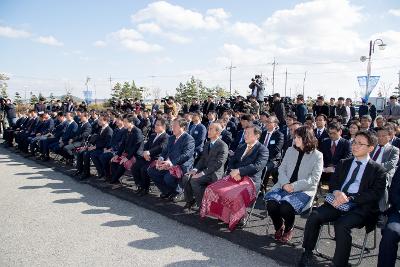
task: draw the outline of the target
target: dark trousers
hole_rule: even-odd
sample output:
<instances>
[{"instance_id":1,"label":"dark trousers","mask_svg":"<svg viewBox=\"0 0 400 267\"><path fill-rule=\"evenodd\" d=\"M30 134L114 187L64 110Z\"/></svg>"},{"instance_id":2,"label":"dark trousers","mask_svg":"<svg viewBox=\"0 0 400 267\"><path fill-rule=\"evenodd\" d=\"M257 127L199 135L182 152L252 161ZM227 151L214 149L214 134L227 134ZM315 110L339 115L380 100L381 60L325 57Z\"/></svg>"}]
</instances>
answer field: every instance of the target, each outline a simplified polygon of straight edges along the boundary
<instances>
[{"instance_id":1,"label":"dark trousers","mask_svg":"<svg viewBox=\"0 0 400 267\"><path fill-rule=\"evenodd\" d=\"M284 223L285 228L284 232L288 232L293 229L295 218L296 213L292 206L286 201L278 202L279 201L269 200L271 201L267 201L267 208L268 214L273 222L275 230L279 230L282 226Z\"/></svg>"},{"instance_id":2,"label":"dark trousers","mask_svg":"<svg viewBox=\"0 0 400 267\"><path fill-rule=\"evenodd\" d=\"M400 240L400 215L398 212L394 212L389 214L387 223L386 227L382 230L382 237L379 248L378 261L378 267L390 267L395 266L396 261L397 257L398 244Z\"/></svg>"},{"instance_id":3,"label":"dark trousers","mask_svg":"<svg viewBox=\"0 0 400 267\"><path fill-rule=\"evenodd\" d=\"M104 153L103 150L92 150L90 154L90 158L92 161L97 171L97 175L100 177L104 176L105 174L104 168L102 163L101 161L101 157Z\"/></svg>"},{"instance_id":4,"label":"dark trousers","mask_svg":"<svg viewBox=\"0 0 400 267\"><path fill-rule=\"evenodd\" d=\"M162 194L176 194L181 193L181 189L179 185L178 180L174 176L170 175L169 171L165 170L158 170L155 168L149 168L148 170L148 174L158 188Z\"/></svg>"},{"instance_id":5,"label":"dark trousers","mask_svg":"<svg viewBox=\"0 0 400 267\"><path fill-rule=\"evenodd\" d=\"M76 162L77 170L85 175L89 176L90 174L90 155L91 151L81 151L76 154Z\"/></svg>"},{"instance_id":6,"label":"dark trousers","mask_svg":"<svg viewBox=\"0 0 400 267\"><path fill-rule=\"evenodd\" d=\"M125 172L125 168L122 163L122 165L121 165L118 163L112 162L111 165L111 176L110 181L111 183L115 183L118 182L119 178L123 176Z\"/></svg>"},{"instance_id":7,"label":"dark trousers","mask_svg":"<svg viewBox=\"0 0 400 267\"><path fill-rule=\"evenodd\" d=\"M51 144L55 144L58 143L58 139L53 137L52 138L48 138L44 140L40 140L39 144L40 152L43 154L41 155L49 156L49 148Z\"/></svg>"},{"instance_id":8,"label":"dark trousers","mask_svg":"<svg viewBox=\"0 0 400 267\"><path fill-rule=\"evenodd\" d=\"M8 145L12 145L13 144L14 136L14 132L16 132L12 129L6 129L3 134L3 138Z\"/></svg>"},{"instance_id":9,"label":"dark trousers","mask_svg":"<svg viewBox=\"0 0 400 267\"><path fill-rule=\"evenodd\" d=\"M111 166L110 161L115 154L112 152L107 152L100 155L99 159L101 163L101 165L103 169L104 175L108 178L112 177L111 176Z\"/></svg>"},{"instance_id":10,"label":"dark trousers","mask_svg":"<svg viewBox=\"0 0 400 267\"><path fill-rule=\"evenodd\" d=\"M152 161L147 161L143 158L139 157L137 157L136 162L132 167L131 171L134 178L134 180L137 186L146 190L148 190L150 186L150 178L147 172L147 170L151 162Z\"/></svg>"},{"instance_id":11,"label":"dark trousers","mask_svg":"<svg viewBox=\"0 0 400 267\"><path fill-rule=\"evenodd\" d=\"M216 179L213 179L209 176L205 175L198 178L189 178L188 176L184 176L183 178L185 201L188 202L195 200L198 206L200 207L201 205L205 190L207 186L216 181Z\"/></svg>"},{"instance_id":12,"label":"dark trousers","mask_svg":"<svg viewBox=\"0 0 400 267\"><path fill-rule=\"evenodd\" d=\"M335 235L337 244L333 259L334 266L347 266L351 250L351 245L352 241L351 230L354 228L359 228L365 225L365 224L369 218L363 216L353 211L345 212L339 211L329 204L326 203L321 206L313 210L306 223L304 233L303 246L305 250L311 252L315 247L321 226L325 223L330 222L334 222Z\"/></svg>"}]
</instances>

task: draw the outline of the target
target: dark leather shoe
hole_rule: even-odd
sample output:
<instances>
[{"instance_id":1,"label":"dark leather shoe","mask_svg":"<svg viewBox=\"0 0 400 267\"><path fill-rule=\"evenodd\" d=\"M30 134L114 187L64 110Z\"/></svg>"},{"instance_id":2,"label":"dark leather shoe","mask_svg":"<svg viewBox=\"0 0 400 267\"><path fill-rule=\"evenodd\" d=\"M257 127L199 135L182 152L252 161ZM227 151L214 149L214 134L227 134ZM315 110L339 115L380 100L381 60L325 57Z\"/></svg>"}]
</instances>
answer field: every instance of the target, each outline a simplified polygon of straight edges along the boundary
<instances>
[{"instance_id":1,"label":"dark leather shoe","mask_svg":"<svg viewBox=\"0 0 400 267\"><path fill-rule=\"evenodd\" d=\"M313 254L314 253L310 252L304 251L306 252L303 252L299 262L298 261L297 267L311 267L313 264L313 258L314 260Z\"/></svg>"},{"instance_id":2,"label":"dark leather shoe","mask_svg":"<svg viewBox=\"0 0 400 267\"><path fill-rule=\"evenodd\" d=\"M138 193L139 194L137 195L141 197L149 194L149 190L147 189L143 189L142 191Z\"/></svg>"},{"instance_id":3,"label":"dark leather shoe","mask_svg":"<svg viewBox=\"0 0 400 267\"><path fill-rule=\"evenodd\" d=\"M170 197L172 195L169 193L165 194L161 194L160 197L162 199L166 199Z\"/></svg>"},{"instance_id":4,"label":"dark leather shoe","mask_svg":"<svg viewBox=\"0 0 400 267\"><path fill-rule=\"evenodd\" d=\"M185 206L182 208L190 210L195 203L195 200L191 200L193 201L186 202Z\"/></svg>"}]
</instances>

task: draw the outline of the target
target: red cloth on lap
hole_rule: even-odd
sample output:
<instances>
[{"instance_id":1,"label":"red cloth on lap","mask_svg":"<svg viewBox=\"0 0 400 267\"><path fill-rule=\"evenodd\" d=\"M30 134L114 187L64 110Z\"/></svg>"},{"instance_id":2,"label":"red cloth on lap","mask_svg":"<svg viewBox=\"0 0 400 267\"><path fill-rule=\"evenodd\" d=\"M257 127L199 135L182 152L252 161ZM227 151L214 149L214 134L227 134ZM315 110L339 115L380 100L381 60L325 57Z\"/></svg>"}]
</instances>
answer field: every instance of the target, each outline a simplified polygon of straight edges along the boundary
<instances>
[{"instance_id":1,"label":"red cloth on lap","mask_svg":"<svg viewBox=\"0 0 400 267\"><path fill-rule=\"evenodd\" d=\"M228 224L229 224L229 230L234 230L236 226L243 217L246 216L246 208L255 200L257 192L254 182L247 176L242 177L242 181L236 181L228 175L210 185L206 188L202 202L200 213L201 217L209 216L218 218Z\"/></svg>"}]
</instances>

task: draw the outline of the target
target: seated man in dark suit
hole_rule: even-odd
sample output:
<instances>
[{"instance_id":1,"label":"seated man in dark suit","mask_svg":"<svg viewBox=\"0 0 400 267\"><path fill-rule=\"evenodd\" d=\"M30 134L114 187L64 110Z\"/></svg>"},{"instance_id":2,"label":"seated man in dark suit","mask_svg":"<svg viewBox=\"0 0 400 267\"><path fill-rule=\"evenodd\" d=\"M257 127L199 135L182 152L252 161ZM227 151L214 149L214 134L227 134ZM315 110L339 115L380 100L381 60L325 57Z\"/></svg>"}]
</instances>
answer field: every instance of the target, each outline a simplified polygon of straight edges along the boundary
<instances>
[{"instance_id":1,"label":"seated man in dark suit","mask_svg":"<svg viewBox=\"0 0 400 267\"><path fill-rule=\"evenodd\" d=\"M16 141L18 144L18 148L19 150L24 152L28 152L28 145L29 145L28 141L28 137L32 136L35 132L35 129L37 129L39 123L40 123L38 115L35 110L31 110L29 113L30 118L22 131L19 132L16 137Z\"/></svg>"},{"instance_id":2,"label":"seated man in dark suit","mask_svg":"<svg viewBox=\"0 0 400 267\"><path fill-rule=\"evenodd\" d=\"M43 137L39 142L39 149L41 153L41 158L43 161L47 161L50 159L49 154L49 146L52 144L57 144L62 136L66 130L68 123L63 112L58 112L57 117L58 123L51 133L47 134L44 139Z\"/></svg>"},{"instance_id":3,"label":"seated man in dark suit","mask_svg":"<svg viewBox=\"0 0 400 267\"><path fill-rule=\"evenodd\" d=\"M269 154L265 176L263 188L266 188L268 183L269 177L273 172L279 165L281 161L282 157L281 151L283 147L284 143L284 136L279 130L279 122L276 116L272 115L265 120L266 124L265 126L266 130L262 134L260 140L261 143L268 148ZM274 185L277 181L277 174L273 179Z\"/></svg>"},{"instance_id":4,"label":"seated man in dark suit","mask_svg":"<svg viewBox=\"0 0 400 267\"><path fill-rule=\"evenodd\" d=\"M188 129L188 133L192 136L195 141L195 152L194 154L195 162L198 157L202 153L205 139L206 139L207 131L206 127L202 124L201 123L201 114L198 112L193 112L192 115L192 123Z\"/></svg>"},{"instance_id":5,"label":"seated man in dark suit","mask_svg":"<svg viewBox=\"0 0 400 267\"><path fill-rule=\"evenodd\" d=\"M26 114L22 114L18 119L15 124L10 126L9 128L4 131L3 135L3 139L5 140L4 144L6 147L13 146L13 145L15 134L16 133L22 128L24 124L28 119L27 115Z\"/></svg>"},{"instance_id":6,"label":"seated man in dark suit","mask_svg":"<svg viewBox=\"0 0 400 267\"><path fill-rule=\"evenodd\" d=\"M324 181L329 180L329 178L334 171L336 167L340 160L345 159L351 157L351 145L349 141L341 137L342 131L340 123L331 123L328 127L329 138L322 141L321 148L321 152L323 153L324 167L323 174L321 178Z\"/></svg>"},{"instance_id":7,"label":"seated man in dark suit","mask_svg":"<svg viewBox=\"0 0 400 267\"><path fill-rule=\"evenodd\" d=\"M296 122L291 122L293 123L289 126L289 130L290 132L288 136L287 136L282 149L282 158L283 158L288 148L293 146L294 142L294 134L296 129L302 126L303 125L299 122L295 121Z\"/></svg>"},{"instance_id":8,"label":"seated man in dark suit","mask_svg":"<svg viewBox=\"0 0 400 267\"><path fill-rule=\"evenodd\" d=\"M184 181L185 185L184 191L186 204L183 209L189 210L192 209L198 211L206 188L210 184L216 181L222 177L224 173L224 166L228 156L228 147L225 142L220 139L220 137L222 130L222 126L218 123L213 123L209 126L208 133L208 138L210 139L205 145L199 161L196 164L194 169L189 172L183 178L188 180ZM197 204L197 206L193 205Z\"/></svg>"},{"instance_id":9,"label":"seated man in dark suit","mask_svg":"<svg viewBox=\"0 0 400 267\"><path fill-rule=\"evenodd\" d=\"M389 192L389 200L390 208L386 212L388 217L386 226L382 232L382 237L379 248L378 263L377 267L394 267L396 263L397 257L398 244L400 240L400 169L398 168L393 177Z\"/></svg>"},{"instance_id":10,"label":"seated man in dark suit","mask_svg":"<svg viewBox=\"0 0 400 267\"><path fill-rule=\"evenodd\" d=\"M194 140L185 130L187 126L187 123L185 119L173 119L172 125L173 135L169 137L167 147L162 152L160 157L156 162L155 166L148 169L148 173L150 177L161 192L160 197L164 199L169 198L176 202L183 200L183 193L182 186L179 179L183 177L177 177L171 174L172 168L176 169L180 168L183 174L187 173L192 168L194 160L193 156L195 144Z\"/></svg>"},{"instance_id":11,"label":"seated man in dark suit","mask_svg":"<svg viewBox=\"0 0 400 267\"><path fill-rule=\"evenodd\" d=\"M267 164L269 155L267 147L262 144L258 141L261 136L262 132L258 127L254 126L249 126L245 132L245 144L240 145L236 150L234 155L229 159L228 168L228 172L233 179L237 180L241 180L243 176L247 176L252 179L256 186L257 191L259 190L261 181L262 172L266 165Z\"/></svg>"},{"instance_id":12,"label":"seated man in dark suit","mask_svg":"<svg viewBox=\"0 0 400 267\"><path fill-rule=\"evenodd\" d=\"M315 121L316 123L316 129L314 129L314 133L315 135L318 140L318 148L321 152L321 145L323 140L327 138L329 138L328 130L326 129L327 121L327 117L325 114L321 114L317 116Z\"/></svg>"},{"instance_id":13,"label":"seated man in dark suit","mask_svg":"<svg viewBox=\"0 0 400 267\"><path fill-rule=\"evenodd\" d=\"M136 162L131 169L137 188L136 192L139 196L143 196L149 194L150 184L150 178L147 172L147 170L153 160L157 160L163 150L166 147L169 136L166 132L166 122L164 118L161 118L156 121L154 128L155 133L152 134L147 142L145 143L144 148L143 156L136 159Z\"/></svg>"},{"instance_id":14,"label":"seated man in dark suit","mask_svg":"<svg viewBox=\"0 0 400 267\"><path fill-rule=\"evenodd\" d=\"M54 126L54 122L53 120L48 113L44 113L41 117L42 122L40 127L36 133L35 137L31 138L29 142L30 151L32 156L34 156L39 147L39 143L40 139L41 139L53 130Z\"/></svg>"},{"instance_id":15,"label":"seated man in dark suit","mask_svg":"<svg viewBox=\"0 0 400 267\"><path fill-rule=\"evenodd\" d=\"M49 150L51 150L58 154L64 154L63 151L64 146L66 146L70 140L72 140L76 135L78 131L78 124L74 121L72 112L67 112L65 117L67 125L65 130L57 143L53 143L49 145Z\"/></svg>"},{"instance_id":16,"label":"seated man in dark suit","mask_svg":"<svg viewBox=\"0 0 400 267\"><path fill-rule=\"evenodd\" d=\"M230 151L235 151L238 146L245 143L245 137L244 139L245 133L245 129L251 125L252 125L252 118L250 114L245 114L241 116L240 120L241 130L237 131L237 133L232 144L231 143Z\"/></svg>"},{"instance_id":17,"label":"seated man in dark suit","mask_svg":"<svg viewBox=\"0 0 400 267\"><path fill-rule=\"evenodd\" d=\"M110 169L110 161L116 154L122 142L127 130L124 127L124 122L122 116L118 115L115 120L115 127L113 130L113 134L110 141L103 150L103 153L97 154L91 154L91 159L96 168L97 172L97 178L101 179L101 178L105 177L109 180L111 178Z\"/></svg>"},{"instance_id":18,"label":"seated man in dark suit","mask_svg":"<svg viewBox=\"0 0 400 267\"><path fill-rule=\"evenodd\" d=\"M113 131L109 125L109 116L106 114L102 114L98 120L98 124L99 124L101 128L100 132L96 138L93 145L88 145L86 149L80 151L76 154L77 158L77 170L75 176L81 175L80 180L86 179L90 177L90 158L95 157L103 153L104 149L109 145L113 132Z\"/></svg>"},{"instance_id":19,"label":"seated man in dark suit","mask_svg":"<svg viewBox=\"0 0 400 267\"><path fill-rule=\"evenodd\" d=\"M227 144L228 148L228 150L230 146L233 141L232 133L231 132L227 130L227 121L223 119L219 119L221 120L217 120L217 123L219 123L223 129L220 135L221 140L225 142Z\"/></svg>"},{"instance_id":20,"label":"seated man in dark suit","mask_svg":"<svg viewBox=\"0 0 400 267\"><path fill-rule=\"evenodd\" d=\"M65 145L63 149L64 153L63 156L68 159L72 159L73 157L73 150L81 146L87 139L91 134L92 132L92 127L88 120L88 113L86 112L82 112L80 118L80 122L76 135L67 142L69 143Z\"/></svg>"},{"instance_id":21,"label":"seated man in dark suit","mask_svg":"<svg viewBox=\"0 0 400 267\"><path fill-rule=\"evenodd\" d=\"M135 117L132 115L128 115L124 120L124 124L127 131L124 139L119 148L117 154L113 157L122 157L122 159L119 163L111 161L111 177L110 182L114 184L118 182L120 177L125 173L126 169L124 165L125 162L133 159L133 157L137 158L143 155L144 138L141 130L134 125L135 121Z\"/></svg>"},{"instance_id":22,"label":"seated man in dark suit","mask_svg":"<svg viewBox=\"0 0 400 267\"><path fill-rule=\"evenodd\" d=\"M330 222L334 222L336 247L333 259L334 266L348 266L348 262L350 254L352 241L351 229L365 226L369 229L375 226L379 211L378 203L384 192L386 184L386 176L385 169L374 161L370 159L369 154L373 151L377 141L375 136L366 131L359 131L356 135L352 143L352 152L355 158L341 160L336 167L335 171L330 180L329 190L333 197L330 202L326 202L321 206L313 210L307 221L304 232L303 247L305 249L298 266L313 266L313 253L319 234L321 226L325 223Z\"/></svg>"}]
</instances>

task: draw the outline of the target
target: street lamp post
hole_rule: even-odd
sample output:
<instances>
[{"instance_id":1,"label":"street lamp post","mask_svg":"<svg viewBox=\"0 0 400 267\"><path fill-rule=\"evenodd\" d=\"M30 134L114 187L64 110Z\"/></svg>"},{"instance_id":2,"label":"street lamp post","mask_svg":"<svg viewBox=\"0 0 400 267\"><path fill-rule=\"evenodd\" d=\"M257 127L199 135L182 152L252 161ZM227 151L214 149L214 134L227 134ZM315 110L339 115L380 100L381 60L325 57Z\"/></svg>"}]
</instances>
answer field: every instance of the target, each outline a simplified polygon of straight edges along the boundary
<instances>
[{"instance_id":1,"label":"street lamp post","mask_svg":"<svg viewBox=\"0 0 400 267\"><path fill-rule=\"evenodd\" d=\"M375 39L374 41L370 40L369 51L369 57L363 56L359 59L363 62L365 62L368 58L367 71L366 88L366 92L365 96L367 96L368 93L369 81L371 73L371 59L373 52L374 54L375 46L379 42L378 46L380 50L384 50L386 48L386 44L381 40L383 39Z\"/></svg>"}]
</instances>

